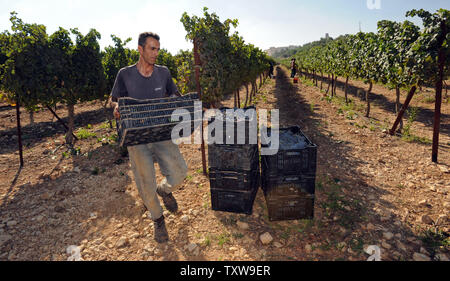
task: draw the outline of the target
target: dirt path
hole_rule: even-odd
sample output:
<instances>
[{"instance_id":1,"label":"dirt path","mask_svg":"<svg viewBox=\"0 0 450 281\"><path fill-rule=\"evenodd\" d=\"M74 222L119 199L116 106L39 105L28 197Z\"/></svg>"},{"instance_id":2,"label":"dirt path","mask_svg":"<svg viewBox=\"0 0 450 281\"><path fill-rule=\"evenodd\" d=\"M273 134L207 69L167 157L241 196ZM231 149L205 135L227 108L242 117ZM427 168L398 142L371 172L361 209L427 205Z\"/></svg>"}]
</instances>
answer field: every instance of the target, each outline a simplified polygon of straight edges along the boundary
<instances>
[{"instance_id":1,"label":"dirt path","mask_svg":"<svg viewBox=\"0 0 450 281\"><path fill-rule=\"evenodd\" d=\"M153 241L153 226L137 193L127 156L122 155L114 143L114 131L98 120L103 120L100 104L91 103L76 107L78 112L85 112L77 124L96 135L77 142L81 154L77 156L66 155L64 146L55 151L63 141L62 131L56 123L42 125L43 120L52 119L48 112L40 112L35 120L40 124L28 134L28 145L25 151L25 167L18 173L17 156L14 140L10 140L12 108L1 107L0 140L2 144L0 157L0 260L67 260L66 248L70 245L80 246L82 258L86 260L366 260L369 256L362 251L366 245L380 246L382 260L409 260L427 258L444 259L449 256L449 247L438 247L446 238L448 244L450 187L448 135L443 136L438 165L430 163L431 145L406 142L382 133L384 119L389 118L382 107L372 107L373 119L367 119L355 109L350 120L348 110L338 111L342 106L335 102L328 102L317 88L304 83L292 84L284 69L276 69L277 79L269 79L259 91L256 103L257 108L280 109L281 126L299 125L307 136L318 145L315 216L314 220L269 222L262 190L258 191L252 216L211 211L209 180L201 174L200 145L181 144L180 148L189 166L189 175L180 189L174 193L179 202L180 210L177 214L166 213L170 242L160 245ZM432 128L414 123L411 130L417 134L429 133ZM267 232L273 237L273 242L264 246L258 236ZM436 228L441 232L425 235L423 231ZM233 106L231 97L222 102L226 106ZM41 137L35 137L36 132L41 132Z\"/></svg>"}]
</instances>

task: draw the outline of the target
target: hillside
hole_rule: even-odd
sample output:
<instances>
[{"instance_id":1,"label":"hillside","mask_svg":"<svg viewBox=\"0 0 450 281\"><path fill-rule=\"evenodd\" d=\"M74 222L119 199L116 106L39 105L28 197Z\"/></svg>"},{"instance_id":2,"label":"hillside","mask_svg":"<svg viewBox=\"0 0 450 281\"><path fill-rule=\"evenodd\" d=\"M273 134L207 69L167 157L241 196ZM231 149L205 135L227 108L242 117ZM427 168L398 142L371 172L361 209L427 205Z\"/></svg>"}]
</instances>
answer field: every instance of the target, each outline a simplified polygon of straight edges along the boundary
<instances>
[{"instance_id":1,"label":"hillside","mask_svg":"<svg viewBox=\"0 0 450 281\"><path fill-rule=\"evenodd\" d=\"M265 51L268 55L276 59L279 58L286 58L291 56L297 52L297 49L301 46L297 46L291 45L292 46L284 47L272 47Z\"/></svg>"}]
</instances>

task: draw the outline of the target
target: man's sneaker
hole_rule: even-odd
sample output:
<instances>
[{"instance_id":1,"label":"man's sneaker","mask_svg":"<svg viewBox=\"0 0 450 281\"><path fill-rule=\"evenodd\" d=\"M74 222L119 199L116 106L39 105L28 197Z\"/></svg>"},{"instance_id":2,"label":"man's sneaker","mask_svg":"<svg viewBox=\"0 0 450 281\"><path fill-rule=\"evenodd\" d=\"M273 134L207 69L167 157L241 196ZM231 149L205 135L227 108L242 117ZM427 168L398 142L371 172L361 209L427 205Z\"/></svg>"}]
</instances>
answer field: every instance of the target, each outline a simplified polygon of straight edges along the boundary
<instances>
[{"instance_id":1,"label":"man's sneaker","mask_svg":"<svg viewBox=\"0 0 450 281\"><path fill-rule=\"evenodd\" d=\"M154 221L154 238L156 242L161 243L167 242L169 239L168 233L166 228L165 225L164 216L161 216L160 218Z\"/></svg>"},{"instance_id":2,"label":"man's sneaker","mask_svg":"<svg viewBox=\"0 0 450 281\"><path fill-rule=\"evenodd\" d=\"M166 194L162 189L158 187L157 190L157 194L162 197L164 204L167 210L173 213L178 211L178 207L177 202L172 193Z\"/></svg>"}]
</instances>

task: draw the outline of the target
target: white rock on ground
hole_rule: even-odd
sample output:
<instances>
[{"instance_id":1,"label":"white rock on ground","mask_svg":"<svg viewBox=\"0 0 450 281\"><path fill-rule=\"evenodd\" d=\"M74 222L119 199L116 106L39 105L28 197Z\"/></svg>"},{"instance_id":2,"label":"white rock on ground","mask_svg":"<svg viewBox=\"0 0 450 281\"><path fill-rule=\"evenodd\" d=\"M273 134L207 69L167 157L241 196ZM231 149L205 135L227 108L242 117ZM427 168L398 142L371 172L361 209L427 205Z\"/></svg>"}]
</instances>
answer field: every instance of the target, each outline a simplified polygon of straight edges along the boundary
<instances>
[{"instance_id":1,"label":"white rock on ground","mask_svg":"<svg viewBox=\"0 0 450 281\"><path fill-rule=\"evenodd\" d=\"M267 232L265 233L261 235L260 234L260 238L261 242L265 245L268 244L272 242L273 238L270 234L270 233Z\"/></svg>"},{"instance_id":2,"label":"white rock on ground","mask_svg":"<svg viewBox=\"0 0 450 281\"><path fill-rule=\"evenodd\" d=\"M184 215L181 217L181 221L184 223L187 223L189 220L189 216L188 215Z\"/></svg>"},{"instance_id":3,"label":"white rock on ground","mask_svg":"<svg viewBox=\"0 0 450 281\"><path fill-rule=\"evenodd\" d=\"M2 234L4 235L0 235L0 247L1 247L12 239L12 236L7 234Z\"/></svg>"},{"instance_id":4,"label":"white rock on ground","mask_svg":"<svg viewBox=\"0 0 450 281\"><path fill-rule=\"evenodd\" d=\"M386 241L382 241L382 244L381 244L383 248L388 249L390 249L392 246L388 243Z\"/></svg>"},{"instance_id":5,"label":"white rock on ground","mask_svg":"<svg viewBox=\"0 0 450 281\"><path fill-rule=\"evenodd\" d=\"M307 244L306 246L305 244L305 250L308 254L309 253L313 250L312 249L311 245Z\"/></svg>"},{"instance_id":6,"label":"white rock on ground","mask_svg":"<svg viewBox=\"0 0 450 281\"><path fill-rule=\"evenodd\" d=\"M449 173L450 171L446 166L442 165L438 165L438 166L441 171L441 172L445 173Z\"/></svg>"},{"instance_id":7,"label":"white rock on ground","mask_svg":"<svg viewBox=\"0 0 450 281\"><path fill-rule=\"evenodd\" d=\"M430 255L428 251L423 247L420 247L420 251L418 251L422 254L429 256Z\"/></svg>"},{"instance_id":8,"label":"white rock on ground","mask_svg":"<svg viewBox=\"0 0 450 281\"><path fill-rule=\"evenodd\" d=\"M243 222L239 221L238 220L237 225L240 229L245 230L249 229L249 227L248 223Z\"/></svg>"},{"instance_id":9,"label":"white rock on ground","mask_svg":"<svg viewBox=\"0 0 450 281\"><path fill-rule=\"evenodd\" d=\"M398 249L399 249L405 252L407 251L407 249L405 245L399 241L397 241L396 245Z\"/></svg>"},{"instance_id":10,"label":"white rock on ground","mask_svg":"<svg viewBox=\"0 0 450 281\"><path fill-rule=\"evenodd\" d=\"M192 253L197 247L197 244L195 243L191 243L187 246L187 250Z\"/></svg>"},{"instance_id":11,"label":"white rock on ground","mask_svg":"<svg viewBox=\"0 0 450 281\"><path fill-rule=\"evenodd\" d=\"M385 232L384 231L383 236L386 240L389 240L393 238L395 236L390 232Z\"/></svg>"},{"instance_id":12,"label":"white rock on ground","mask_svg":"<svg viewBox=\"0 0 450 281\"><path fill-rule=\"evenodd\" d=\"M440 253L435 256L438 261L450 261L448 257L444 254L442 253Z\"/></svg>"},{"instance_id":13,"label":"white rock on ground","mask_svg":"<svg viewBox=\"0 0 450 281\"><path fill-rule=\"evenodd\" d=\"M123 237L119 239L116 244L116 248L121 248L126 247L129 243L128 239Z\"/></svg>"},{"instance_id":14,"label":"white rock on ground","mask_svg":"<svg viewBox=\"0 0 450 281\"><path fill-rule=\"evenodd\" d=\"M44 192L40 197L41 199L46 200L50 199L52 195L50 193L46 192Z\"/></svg>"},{"instance_id":15,"label":"white rock on ground","mask_svg":"<svg viewBox=\"0 0 450 281\"><path fill-rule=\"evenodd\" d=\"M417 253L417 252L413 254L413 260L416 261L431 261L431 258L423 254L419 253Z\"/></svg>"},{"instance_id":16,"label":"white rock on ground","mask_svg":"<svg viewBox=\"0 0 450 281\"><path fill-rule=\"evenodd\" d=\"M421 200L419 203L419 205L423 207L427 207L430 206L431 208L431 203L430 205L427 199L423 199L425 200Z\"/></svg>"},{"instance_id":17,"label":"white rock on ground","mask_svg":"<svg viewBox=\"0 0 450 281\"><path fill-rule=\"evenodd\" d=\"M67 261L83 261L82 257L81 256L81 250L79 246L73 245L71 245L67 247L66 252L69 256L67 259ZM56 260L55 257L54 260Z\"/></svg>"},{"instance_id":18,"label":"white rock on ground","mask_svg":"<svg viewBox=\"0 0 450 281\"><path fill-rule=\"evenodd\" d=\"M367 230L371 231L375 230L375 226L371 223L368 223L367 226Z\"/></svg>"},{"instance_id":19,"label":"white rock on ground","mask_svg":"<svg viewBox=\"0 0 450 281\"><path fill-rule=\"evenodd\" d=\"M198 256L200 252L200 250L198 247L194 250L193 254L196 256Z\"/></svg>"},{"instance_id":20,"label":"white rock on ground","mask_svg":"<svg viewBox=\"0 0 450 281\"><path fill-rule=\"evenodd\" d=\"M238 250L238 248L236 247L231 247L230 246L229 251L234 252Z\"/></svg>"},{"instance_id":21,"label":"white rock on ground","mask_svg":"<svg viewBox=\"0 0 450 281\"><path fill-rule=\"evenodd\" d=\"M273 245L277 248L281 248L284 246L282 244L278 242L274 242Z\"/></svg>"}]
</instances>

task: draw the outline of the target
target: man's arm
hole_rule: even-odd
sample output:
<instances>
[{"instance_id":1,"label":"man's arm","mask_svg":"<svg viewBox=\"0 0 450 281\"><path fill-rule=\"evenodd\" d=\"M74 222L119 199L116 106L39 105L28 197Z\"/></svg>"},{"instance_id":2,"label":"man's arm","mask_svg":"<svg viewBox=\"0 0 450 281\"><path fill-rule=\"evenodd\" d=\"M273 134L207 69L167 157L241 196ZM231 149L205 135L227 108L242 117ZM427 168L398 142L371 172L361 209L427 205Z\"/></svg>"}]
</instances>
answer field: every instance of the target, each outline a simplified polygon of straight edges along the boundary
<instances>
[{"instance_id":1,"label":"man's arm","mask_svg":"<svg viewBox=\"0 0 450 281\"><path fill-rule=\"evenodd\" d=\"M167 79L166 88L168 96L181 96L181 95L178 90L178 89L173 80L171 74L169 70L167 68L168 72L168 76Z\"/></svg>"},{"instance_id":2,"label":"man's arm","mask_svg":"<svg viewBox=\"0 0 450 281\"><path fill-rule=\"evenodd\" d=\"M121 97L125 92L126 94L126 88L122 78L121 71L119 71L112 89L110 97L110 107L114 109L113 114L116 119L120 119L120 116L118 108L118 97Z\"/></svg>"}]
</instances>

